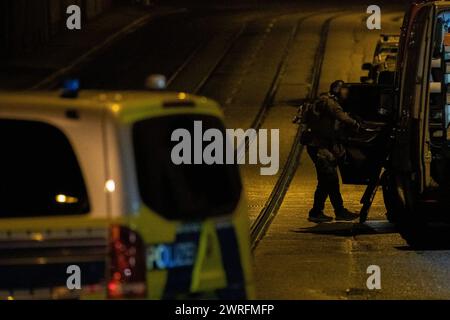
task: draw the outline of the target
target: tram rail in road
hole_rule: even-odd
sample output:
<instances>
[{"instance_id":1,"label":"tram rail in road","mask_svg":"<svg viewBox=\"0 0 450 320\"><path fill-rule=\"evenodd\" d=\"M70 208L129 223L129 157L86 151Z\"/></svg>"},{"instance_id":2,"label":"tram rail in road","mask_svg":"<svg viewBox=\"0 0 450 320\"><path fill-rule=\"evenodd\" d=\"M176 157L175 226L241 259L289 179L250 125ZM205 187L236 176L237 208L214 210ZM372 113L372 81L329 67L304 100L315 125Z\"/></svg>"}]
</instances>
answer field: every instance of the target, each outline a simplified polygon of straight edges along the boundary
<instances>
[{"instance_id":1,"label":"tram rail in road","mask_svg":"<svg viewBox=\"0 0 450 320\"><path fill-rule=\"evenodd\" d=\"M300 157L303 149L300 143L301 132L298 129L285 165L272 191L263 208L250 228L252 248L254 250L259 242L263 237L274 217L275 217L298 167ZM275 97L280 85L281 80L286 70L286 66L293 43L301 25L305 20L317 15L316 13L301 17L292 29L287 42L281 59L277 66L275 74L265 97L251 124L251 128L256 130L260 128L264 122L269 109L273 106ZM205 86L218 70L240 37L245 31L248 26L249 22L242 24L235 33L231 36L231 40L227 44L224 49L212 63L206 74L202 75L199 82L195 84L192 94L200 94ZM307 99L311 99L315 98L318 92L321 71L329 28L331 21L337 17L337 15L326 20L323 25L320 34L320 39L314 59L311 86ZM209 39L205 39L197 45L183 62L170 76L168 82L169 87L176 80L207 44ZM73 68L64 68L38 84L32 89L50 89L54 88L56 83L60 82ZM245 152L240 152L241 149L247 150L248 145L252 143L251 138L236 148L237 155L245 156ZM83 68L77 63L76 68ZM280 14L279 17L287 15L285 14Z\"/></svg>"},{"instance_id":2,"label":"tram rail in road","mask_svg":"<svg viewBox=\"0 0 450 320\"><path fill-rule=\"evenodd\" d=\"M250 231L252 250L255 250L259 242L264 236L277 213L282 203L286 193L292 181L298 167L303 148L300 142L302 132L299 126L285 165L270 195L263 208L251 226ZM327 19L324 23L320 32L320 39L314 59L311 86L307 99L314 99L318 94L320 79L330 25L332 20L339 16L338 14ZM300 26L305 18L302 18L297 25ZM289 54L287 54L286 59L288 58Z\"/></svg>"}]
</instances>

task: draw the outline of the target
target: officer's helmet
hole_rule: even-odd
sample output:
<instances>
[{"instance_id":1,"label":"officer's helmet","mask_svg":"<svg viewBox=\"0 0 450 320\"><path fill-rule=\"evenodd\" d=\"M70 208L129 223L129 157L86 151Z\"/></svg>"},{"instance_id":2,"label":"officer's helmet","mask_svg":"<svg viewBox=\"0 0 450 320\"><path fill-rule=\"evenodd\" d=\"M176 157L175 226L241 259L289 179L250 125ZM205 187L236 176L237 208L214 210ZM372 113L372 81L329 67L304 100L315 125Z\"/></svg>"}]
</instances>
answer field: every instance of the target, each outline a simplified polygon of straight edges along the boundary
<instances>
[{"instance_id":1,"label":"officer's helmet","mask_svg":"<svg viewBox=\"0 0 450 320\"><path fill-rule=\"evenodd\" d=\"M339 97L341 89L345 86L345 82L342 80L335 80L330 86L330 94L332 94L334 96Z\"/></svg>"}]
</instances>

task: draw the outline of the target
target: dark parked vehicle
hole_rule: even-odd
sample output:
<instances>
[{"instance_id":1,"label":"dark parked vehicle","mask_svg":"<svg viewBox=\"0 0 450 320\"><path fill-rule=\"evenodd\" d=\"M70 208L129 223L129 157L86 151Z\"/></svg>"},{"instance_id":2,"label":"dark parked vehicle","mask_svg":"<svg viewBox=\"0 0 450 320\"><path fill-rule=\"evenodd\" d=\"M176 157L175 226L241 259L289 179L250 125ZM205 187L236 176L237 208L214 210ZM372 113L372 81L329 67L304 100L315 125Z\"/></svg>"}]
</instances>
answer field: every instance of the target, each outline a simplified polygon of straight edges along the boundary
<instances>
[{"instance_id":1,"label":"dark parked vehicle","mask_svg":"<svg viewBox=\"0 0 450 320\"><path fill-rule=\"evenodd\" d=\"M362 199L363 206L361 218L364 222L378 186L382 186L388 219L396 223L401 234L412 246L422 247L431 244L450 244L450 236L447 236L450 224L450 89L448 85L450 81L450 1L425 1L412 5L410 10L405 16L399 43L398 58L394 79L392 85L363 83L350 85L350 98L344 107L347 111L363 120L365 129L347 141L349 156L341 168L344 183L369 185Z\"/></svg>"}]
</instances>

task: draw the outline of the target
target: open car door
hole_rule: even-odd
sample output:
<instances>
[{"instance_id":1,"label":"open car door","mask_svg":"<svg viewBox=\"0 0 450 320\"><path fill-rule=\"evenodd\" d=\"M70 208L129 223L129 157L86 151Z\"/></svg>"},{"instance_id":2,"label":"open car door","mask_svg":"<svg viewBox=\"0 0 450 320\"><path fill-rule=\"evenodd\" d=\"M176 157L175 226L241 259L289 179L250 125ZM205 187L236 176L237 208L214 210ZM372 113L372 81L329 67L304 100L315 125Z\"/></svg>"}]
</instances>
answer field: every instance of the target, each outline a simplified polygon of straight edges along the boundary
<instances>
[{"instance_id":1,"label":"open car door","mask_svg":"<svg viewBox=\"0 0 450 320\"><path fill-rule=\"evenodd\" d=\"M390 128L390 124L393 113L392 107L393 105L391 91L390 87L373 84L355 83L353 84L348 84L349 92L349 96L346 102L342 104L343 109L354 118L361 122L361 128L358 133L346 135L345 144L348 153L345 159L340 165L341 176L344 184L348 184L365 185L369 184L374 177L379 176L380 170L386 158Z\"/></svg>"},{"instance_id":2,"label":"open car door","mask_svg":"<svg viewBox=\"0 0 450 320\"><path fill-rule=\"evenodd\" d=\"M354 118L360 121L361 127L358 133L346 135L345 143L347 154L345 159L340 165L341 176L344 184L368 185L361 200L362 208L360 212L360 223L365 222L370 208L380 183L383 170L388 154L392 124L394 100L392 87L375 84L353 83L355 84L348 84L349 92L349 96L346 102L342 104L343 109L347 112Z\"/></svg>"}]
</instances>

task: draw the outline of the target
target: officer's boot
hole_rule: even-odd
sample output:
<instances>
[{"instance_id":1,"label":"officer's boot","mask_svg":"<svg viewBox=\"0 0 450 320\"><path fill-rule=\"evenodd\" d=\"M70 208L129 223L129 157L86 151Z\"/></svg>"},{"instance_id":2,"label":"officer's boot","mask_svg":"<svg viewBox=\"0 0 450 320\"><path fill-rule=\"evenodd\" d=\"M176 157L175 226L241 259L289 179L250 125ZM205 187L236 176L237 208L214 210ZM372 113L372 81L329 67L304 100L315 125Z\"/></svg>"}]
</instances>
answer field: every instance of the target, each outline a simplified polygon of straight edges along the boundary
<instances>
[{"instance_id":1,"label":"officer's boot","mask_svg":"<svg viewBox=\"0 0 450 320\"><path fill-rule=\"evenodd\" d=\"M351 212L347 209L345 208L341 208L343 209L336 210L335 213L336 217L335 220L338 221L351 221L356 219L359 218L359 214L357 213Z\"/></svg>"},{"instance_id":2,"label":"officer's boot","mask_svg":"<svg viewBox=\"0 0 450 320\"><path fill-rule=\"evenodd\" d=\"M333 220L333 218L326 215L321 210L317 210L313 208L314 209L310 210L308 219L310 222L319 223L325 222L329 222Z\"/></svg>"}]
</instances>

